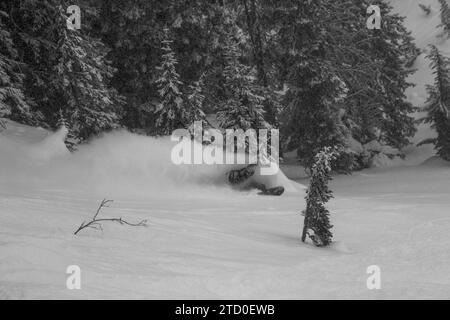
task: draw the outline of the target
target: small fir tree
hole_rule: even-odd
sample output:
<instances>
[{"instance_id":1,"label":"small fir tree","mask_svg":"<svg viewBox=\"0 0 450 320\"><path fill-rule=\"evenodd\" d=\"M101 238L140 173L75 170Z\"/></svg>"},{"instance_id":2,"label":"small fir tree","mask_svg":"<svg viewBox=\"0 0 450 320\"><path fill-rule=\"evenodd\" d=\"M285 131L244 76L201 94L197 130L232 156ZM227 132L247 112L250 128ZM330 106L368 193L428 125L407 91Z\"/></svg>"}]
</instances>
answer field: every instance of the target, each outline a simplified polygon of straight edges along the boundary
<instances>
[{"instance_id":1,"label":"small fir tree","mask_svg":"<svg viewBox=\"0 0 450 320\"><path fill-rule=\"evenodd\" d=\"M328 188L328 184L332 179L331 174L332 166L332 162L338 158L339 153L336 148L324 147L315 157L315 162L311 169L312 175L309 188L307 192L306 200L307 204L304 214L305 216L302 237L302 242L305 242L307 235L312 240L315 245L320 247L329 245L332 241L332 234L331 230L332 226L330 223L329 212L324 205L333 197L332 191Z\"/></svg>"},{"instance_id":2,"label":"small fir tree","mask_svg":"<svg viewBox=\"0 0 450 320\"><path fill-rule=\"evenodd\" d=\"M185 110L181 92L179 88L183 85L179 79L180 77L176 70L177 60L174 52L172 48L173 40L171 40L169 29L164 29L164 38L162 41L162 51L163 51L161 64L158 68L161 74L159 78L156 82L158 86L161 101L156 111L156 131L158 135L170 135L175 129L185 128L188 121L188 117Z\"/></svg>"},{"instance_id":3,"label":"small fir tree","mask_svg":"<svg viewBox=\"0 0 450 320\"><path fill-rule=\"evenodd\" d=\"M450 161L450 58L443 56L435 46L431 46L431 50L428 57L431 61L431 67L435 76L435 84L427 87L428 97L425 109L427 112L427 116L422 119L422 122L431 123L433 128L437 131L438 136L435 138L425 140L419 144L431 143L435 145L438 155L445 160Z\"/></svg>"}]
</instances>

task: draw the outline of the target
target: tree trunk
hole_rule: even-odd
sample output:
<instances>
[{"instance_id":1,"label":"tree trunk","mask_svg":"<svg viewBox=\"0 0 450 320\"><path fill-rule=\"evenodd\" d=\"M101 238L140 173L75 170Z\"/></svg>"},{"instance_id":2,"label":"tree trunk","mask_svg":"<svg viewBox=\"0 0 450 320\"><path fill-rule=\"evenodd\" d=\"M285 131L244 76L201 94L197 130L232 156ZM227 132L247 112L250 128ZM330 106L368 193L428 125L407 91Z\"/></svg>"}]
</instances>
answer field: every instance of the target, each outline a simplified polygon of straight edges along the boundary
<instances>
[{"instance_id":1,"label":"tree trunk","mask_svg":"<svg viewBox=\"0 0 450 320\"><path fill-rule=\"evenodd\" d=\"M305 242L306 241L306 237L308 228L308 218L307 211L305 211L304 226L303 225L302 239L301 237L302 242Z\"/></svg>"}]
</instances>

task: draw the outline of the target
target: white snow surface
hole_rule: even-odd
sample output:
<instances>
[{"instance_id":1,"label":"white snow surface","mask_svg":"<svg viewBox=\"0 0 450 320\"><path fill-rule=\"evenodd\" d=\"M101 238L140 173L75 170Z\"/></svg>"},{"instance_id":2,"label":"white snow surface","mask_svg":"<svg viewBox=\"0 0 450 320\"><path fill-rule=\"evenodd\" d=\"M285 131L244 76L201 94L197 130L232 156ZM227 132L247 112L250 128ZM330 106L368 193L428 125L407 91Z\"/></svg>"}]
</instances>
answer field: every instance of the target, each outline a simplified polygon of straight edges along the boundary
<instances>
[{"instance_id":1,"label":"white snow surface","mask_svg":"<svg viewBox=\"0 0 450 320\"><path fill-rule=\"evenodd\" d=\"M134 298L163 299L390 299L450 299L450 164L435 158L431 147L409 148L406 160L393 167L367 170L348 176L337 176L331 185L336 198L329 203L335 243L329 248L318 248L300 241L305 192L301 186L279 174L273 183L284 183L290 190L280 197L258 196L255 191L235 191L225 184L225 174L231 167L196 166L187 168L170 165L170 141L158 140L118 131L99 137L73 154L67 153L62 143L63 131L51 134L42 129L32 128L7 121L8 129L0 133L0 299L100 299ZM414 1L398 0L392 2L399 13L408 17L407 24L423 49L429 42L436 42L438 1ZM133 223L148 218L148 227L134 227L105 222L102 231L90 229L72 235L78 226L91 218L103 198L115 200L111 206L100 211L100 217L121 217ZM433 81L423 55L417 63L418 73L410 79L418 85L408 92L408 98L419 106L426 97L424 85ZM78 265L81 269L81 290L68 290L66 286L68 265ZM368 290L366 269L373 264L381 268L381 290ZM422 15L418 3L433 4L433 13L428 17ZM419 140L433 133L423 126L415 139ZM441 49L449 48L448 41L439 44ZM307 180L297 181L307 185Z\"/></svg>"}]
</instances>

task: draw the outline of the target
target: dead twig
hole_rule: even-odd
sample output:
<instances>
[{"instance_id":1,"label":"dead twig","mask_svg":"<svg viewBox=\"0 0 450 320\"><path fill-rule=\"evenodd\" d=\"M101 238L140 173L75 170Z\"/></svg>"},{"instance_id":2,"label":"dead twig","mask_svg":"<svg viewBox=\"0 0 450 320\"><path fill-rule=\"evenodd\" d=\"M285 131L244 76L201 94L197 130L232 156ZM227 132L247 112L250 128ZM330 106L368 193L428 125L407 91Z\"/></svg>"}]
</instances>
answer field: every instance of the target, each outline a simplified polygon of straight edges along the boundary
<instances>
[{"instance_id":1,"label":"dead twig","mask_svg":"<svg viewBox=\"0 0 450 320\"><path fill-rule=\"evenodd\" d=\"M102 208L107 207L109 207L109 204L113 202L113 200L109 200L103 199L98 208L92 220L88 222L83 221L83 222L80 226L74 233L74 235L76 235L82 230L86 228L92 228L98 230L103 230L101 223L106 221L117 222L123 225L126 225L136 227L142 226L145 227L147 226L147 220L143 220L137 223L132 223L128 222L121 217L119 218L107 218L97 219L98 216Z\"/></svg>"}]
</instances>

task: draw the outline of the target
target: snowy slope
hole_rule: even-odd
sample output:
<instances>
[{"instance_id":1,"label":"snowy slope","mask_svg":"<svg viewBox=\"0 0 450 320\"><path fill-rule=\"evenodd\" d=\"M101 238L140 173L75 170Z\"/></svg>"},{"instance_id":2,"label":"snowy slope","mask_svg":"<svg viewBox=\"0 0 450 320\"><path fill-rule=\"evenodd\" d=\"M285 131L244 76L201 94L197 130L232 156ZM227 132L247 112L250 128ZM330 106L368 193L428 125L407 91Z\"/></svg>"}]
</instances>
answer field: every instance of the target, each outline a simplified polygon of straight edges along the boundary
<instances>
[{"instance_id":1,"label":"snowy slope","mask_svg":"<svg viewBox=\"0 0 450 320\"><path fill-rule=\"evenodd\" d=\"M61 132L55 134L9 122L7 130L0 133L0 299L29 298L179 298L239 299L274 298L296 299L305 298L405 299L429 298L450 299L450 196L450 164L434 159L422 163L433 154L432 149L412 147L408 153L407 166L368 170L349 176L338 176L332 184L336 199L330 203L335 243L331 248L319 249L299 241L303 217L299 214L304 207L304 191L300 188L281 197L262 197L253 192L239 192L232 190L223 183L225 169L199 167L189 169L170 166L170 148L165 142L118 132L100 137L74 154L67 154L61 144ZM397 0L392 2L400 13L408 16L407 22L422 49L429 43L436 43L437 1L417 1ZM76 236L72 235L81 222L90 218L103 198L115 199L114 203L99 214L103 217L122 217L132 222L149 219L148 228L136 228L105 222L103 231L87 230ZM426 97L424 85L432 81L427 62L422 56L417 63L418 72L410 79L418 85L407 93L410 100L420 106ZM368 290L366 286L366 268L377 264L381 270L382 290ZM81 290L67 290L66 285L66 267L77 264L81 269ZM431 17L422 17L418 2L433 3L434 9ZM422 127L416 140L433 133ZM449 48L447 42L439 45L441 49Z\"/></svg>"},{"instance_id":2,"label":"snowy slope","mask_svg":"<svg viewBox=\"0 0 450 320\"><path fill-rule=\"evenodd\" d=\"M206 185L180 176L178 185L169 179L155 188L154 184L138 178L139 174L147 172L133 162L141 145L136 137L118 143L119 136L101 138L85 155L83 149L73 160L65 154L56 154L46 162L35 162L34 153L9 149L9 156L4 154L5 136L0 139L1 158L0 206L0 298L327 298L448 298L450 294L449 263L450 199L448 195L450 176L448 165L438 162L412 168L373 170L346 177L338 177L333 184L337 198L331 205L336 243L329 249L317 249L298 241L302 218L299 214L304 205L304 192L288 193L282 197L261 197L252 192L247 193L237 192L220 185ZM148 228L135 228L105 223L103 232L94 230L82 231L77 237L72 234L81 222L91 217L103 196L115 199L113 206L101 212L101 217L122 217L132 222L148 218ZM374 263L382 269L383 290L370 292L366 287L366 268ZM77 264L82 269L82 290L66 290L66 267ZM133 152L120 159L110 154L109 143L128 148ZM16 125L23 135L14 142L33 140L27 133L35 129ZM99 154L110 160L106 172L99 172ZM18 161L15 165L7 164L10 155ZM134 142L139 148L131 147Z\"/></svg>"}]
</instances>

